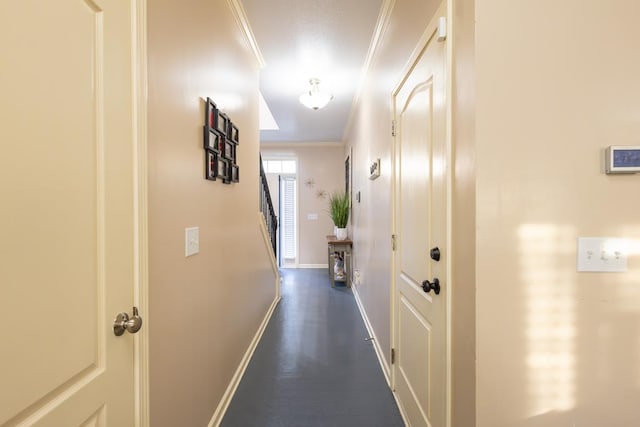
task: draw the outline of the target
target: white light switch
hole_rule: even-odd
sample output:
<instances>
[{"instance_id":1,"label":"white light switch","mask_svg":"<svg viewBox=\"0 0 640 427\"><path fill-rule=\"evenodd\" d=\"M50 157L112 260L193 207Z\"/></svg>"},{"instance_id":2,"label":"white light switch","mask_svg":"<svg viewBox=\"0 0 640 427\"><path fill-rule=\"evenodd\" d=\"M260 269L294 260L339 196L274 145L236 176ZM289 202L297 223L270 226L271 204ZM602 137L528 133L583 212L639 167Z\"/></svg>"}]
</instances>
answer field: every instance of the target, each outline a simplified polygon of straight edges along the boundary
<instances>
[{"instance_id":1,"label":"white light switch","mask_svg":"<svg viewBox=\"0 0 640 427\"><path fill-rule=\"evenodd\" d=\"M310 220L318 220L318 214L316 213L310 213L307 215L307 219Z\"/></svg>"},{"instance_id":2,"label":"white light switch","mask_svg":"<svg viewBox=\"0 0 640 427\"><path fill-rule=\"evenodd\" d=\"M577 270L580 272L627 272L627 255L629 247L628 240L617 238L593 238L586 237L582 238L578 238L578 263Z\"/></svg>"},{"instance_id":3,"label":"white light switch","mask_svg":"<svg viewBox=\"0 0 640 427\"><path fill-rule=\"evenodd\" d=\"M185 258L199 253L199 227L190 227L185 229Z\"/></svg>"}]
</instances>

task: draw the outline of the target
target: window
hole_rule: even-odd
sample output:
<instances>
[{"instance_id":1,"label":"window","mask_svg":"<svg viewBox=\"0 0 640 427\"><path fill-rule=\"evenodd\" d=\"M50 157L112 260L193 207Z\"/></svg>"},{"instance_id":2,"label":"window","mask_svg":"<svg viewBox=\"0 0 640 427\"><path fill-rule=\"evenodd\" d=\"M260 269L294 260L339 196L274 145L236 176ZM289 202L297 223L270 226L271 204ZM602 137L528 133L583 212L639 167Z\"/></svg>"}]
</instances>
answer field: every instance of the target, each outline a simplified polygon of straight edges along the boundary
<instances>
[{"instance_id":1,"label":"window","mask_svg":"<svg viewBox=\"0 0 640 427\"><path fill-rule=\"evenodd\" d=\"M263 165L265 173L284 174L296 174L296 160L263 160Z\"/></svg>"}]
</instances>

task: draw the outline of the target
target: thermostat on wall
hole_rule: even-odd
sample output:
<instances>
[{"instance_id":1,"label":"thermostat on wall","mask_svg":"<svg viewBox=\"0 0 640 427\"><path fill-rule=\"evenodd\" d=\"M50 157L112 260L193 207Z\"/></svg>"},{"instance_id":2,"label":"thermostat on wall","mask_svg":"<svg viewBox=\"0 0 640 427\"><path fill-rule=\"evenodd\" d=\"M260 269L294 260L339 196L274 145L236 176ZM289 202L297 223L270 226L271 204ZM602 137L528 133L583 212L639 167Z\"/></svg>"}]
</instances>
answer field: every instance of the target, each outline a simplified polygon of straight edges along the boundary
<instances>
[{"instance_id":1,"label":"thermostat on wall","mask_svg":"<svg viewBox=\"0 0 640 427\"><path fill-rule=\"evenodd\" d=\"M640 146L610 146L606 149L605 162L606 162L605 169L606 174L615 174L638 173L640 172Z\"/></svg>"}]
</instances>

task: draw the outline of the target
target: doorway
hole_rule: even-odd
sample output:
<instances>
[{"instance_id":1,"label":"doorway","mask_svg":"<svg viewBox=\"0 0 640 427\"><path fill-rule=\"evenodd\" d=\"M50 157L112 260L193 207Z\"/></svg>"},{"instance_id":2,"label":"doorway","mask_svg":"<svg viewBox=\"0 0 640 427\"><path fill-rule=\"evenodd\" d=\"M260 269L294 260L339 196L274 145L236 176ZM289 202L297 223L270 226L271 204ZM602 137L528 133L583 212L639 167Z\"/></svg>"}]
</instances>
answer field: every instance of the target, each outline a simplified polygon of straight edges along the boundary
<instances>
[{"instance_id":1,"label":"doorway","mask_svg":"<svg viewBox=\"0 0 640 427\"><path fill-rule=\"evenodd\" d=\"M126 426L145 425L146 390L145 379L147 362L145 339L134 337L140 326L127 325L126 331L115 327L113 318L137 314L136 303L143 318L146 314L146 203L146 99L137 88L146 87L146 47L144 26L146 2L14 1L3 3L0 18L0 49L3 53L0 111L4 120L0 132L4 152L0 160L0 191L3 203L0 212L0 311L8 321L2 331L2 343L0 425L78 426L101 425Z\"/></svg>"},{"instance_id":2,"label":"doorway","mask_svg":"<svg viewBox=\"0 0 640 427\"><path fill-rule=\"evenodd\" d=\"M263 157L263 166L267 179L274 207L278 221L278 231L276 257L279 267L286 268L297 268L299 262L298 257L298 196L297 173L297 158Z\"/></svg>"},{"instance_id":3,"label":"doorway","mask_svg":"<svg viewBox=\"0 0 640 427\"><path fill-rule=\"evenodd\" d=\"M393 348L395 359L392 369L392 384L400 405L411 426L447 426L448 370L447 300L450 296L449 269L450 265L448 223L449 164L447 122L447 53L446 40L438 37L438 18L446 15L446 6L440 6L416 50L416 55L393 96L396 130L395 149L396 163L395 178L394 229L398 243L394 256L393 321Z\"/></svg>"}]
</instances>

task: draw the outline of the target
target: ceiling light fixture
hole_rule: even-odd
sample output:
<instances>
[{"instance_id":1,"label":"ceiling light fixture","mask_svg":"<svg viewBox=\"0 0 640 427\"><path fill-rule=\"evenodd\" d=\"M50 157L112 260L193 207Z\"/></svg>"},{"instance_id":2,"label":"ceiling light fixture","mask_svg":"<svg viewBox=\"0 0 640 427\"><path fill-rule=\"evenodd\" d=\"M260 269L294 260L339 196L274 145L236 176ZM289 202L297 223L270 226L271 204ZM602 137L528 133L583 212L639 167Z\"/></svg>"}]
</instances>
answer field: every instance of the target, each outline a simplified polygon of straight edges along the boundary
<instances>
[{"instance_id":1,"label":"ceiling light fixture","mask_svg":"<svg viewBox=\"0 0 640 427\"><path fill-rule=\"evenodd\" d=\"M324 107L333 99L333 95L329 93L321 91L319 87L320 80L317 78L311 78L309 81L311 87L309 91L302 94L299 98L300 102L307 107L311 109L316 110L320 109Z\"/></svg>"}]
</instances>

